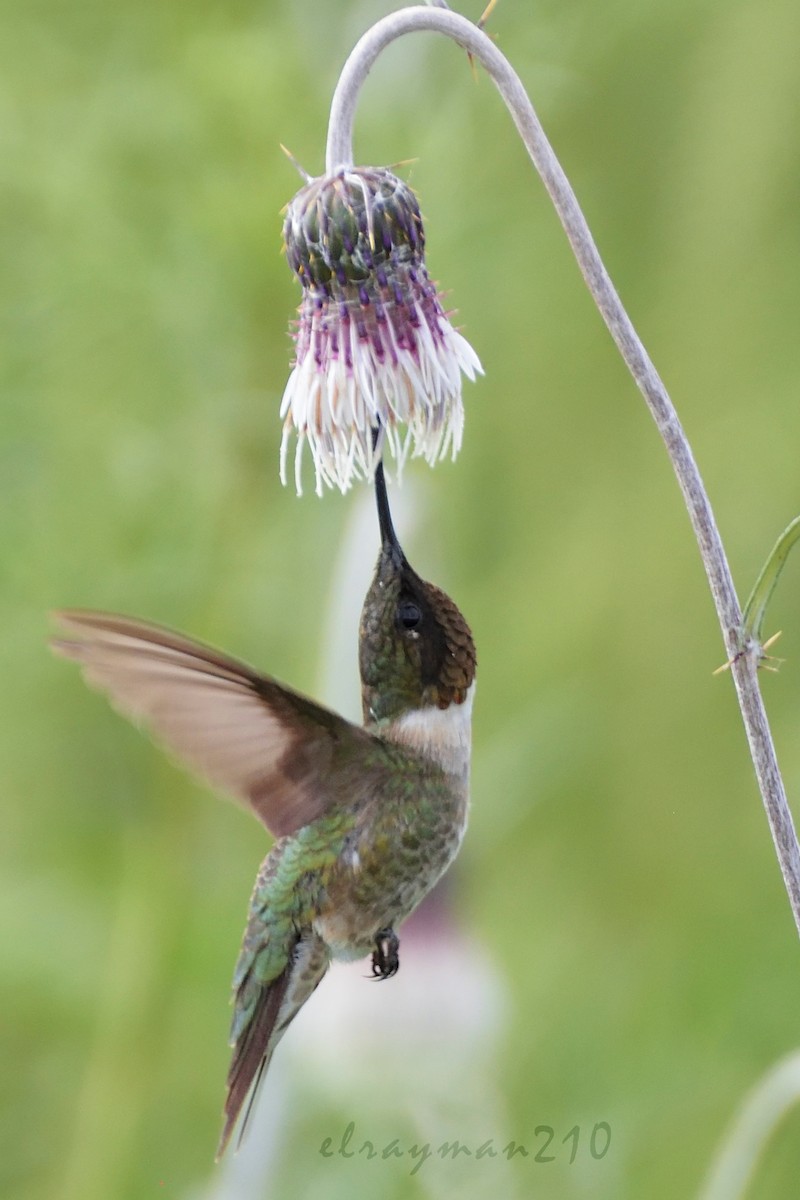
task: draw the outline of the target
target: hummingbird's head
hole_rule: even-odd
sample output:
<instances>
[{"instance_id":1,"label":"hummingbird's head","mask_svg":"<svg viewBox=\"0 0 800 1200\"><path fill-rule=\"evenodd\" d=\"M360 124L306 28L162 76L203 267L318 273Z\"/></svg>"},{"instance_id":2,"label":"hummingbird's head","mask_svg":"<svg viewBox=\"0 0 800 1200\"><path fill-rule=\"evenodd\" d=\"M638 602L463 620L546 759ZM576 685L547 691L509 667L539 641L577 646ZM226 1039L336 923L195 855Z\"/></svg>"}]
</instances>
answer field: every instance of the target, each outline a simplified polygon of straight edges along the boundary
<instances>
[{"instance_id":1,"label":"hummingbird's head","mask_svg":"<svg viewBox=\"0 0 800 1200\"><path fill-rule=\"evenodd\" d=\"M382 543L374 579L365 599L361 617L359 654L364 720L376 721L393 720L412 710L431 708L444 710L467 701L476 671L476 654L470 628L456 605L443 591L420 578L410 566L398 542L391 520L381 463L374 474Z\"/></svg>"}]
</instances>

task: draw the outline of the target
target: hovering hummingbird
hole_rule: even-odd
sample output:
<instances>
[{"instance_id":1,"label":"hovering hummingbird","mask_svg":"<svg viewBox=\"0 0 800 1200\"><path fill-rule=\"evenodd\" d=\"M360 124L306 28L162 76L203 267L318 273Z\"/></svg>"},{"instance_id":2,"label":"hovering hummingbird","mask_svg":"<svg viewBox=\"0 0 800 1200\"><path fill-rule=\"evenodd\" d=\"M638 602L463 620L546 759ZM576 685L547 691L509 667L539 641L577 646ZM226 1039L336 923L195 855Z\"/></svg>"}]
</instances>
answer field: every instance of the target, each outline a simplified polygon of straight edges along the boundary
<instances>
[{"instance_id":1,"label":"hovering hummingbird","mask_svg":"<svg viewBox=\"0 0 800 1200\"><path fill-rule=\"evenodd\" d=\"M470 628L454 603L439 589L419 577L407 561L393 528L381 463L375 479L382 547L360 620L359 650L364 726L359 727L243 663L168 630L130 618L82 610L62 611L55 618L71 639L52 641L55 651L80 663L86 683L106 693L117 710L150 728L154 736L190 768L250 808L277 839L258 872L233 983L232 1055L218 1159L223 1153L248 1093L254 1094L282 1034L323 977L332 959L354 960L371 954L374 978L389 979L399 968L398 926L422 900L456 856L467 824L472 704L477 660Z\"/></svg>"}]
</instances>

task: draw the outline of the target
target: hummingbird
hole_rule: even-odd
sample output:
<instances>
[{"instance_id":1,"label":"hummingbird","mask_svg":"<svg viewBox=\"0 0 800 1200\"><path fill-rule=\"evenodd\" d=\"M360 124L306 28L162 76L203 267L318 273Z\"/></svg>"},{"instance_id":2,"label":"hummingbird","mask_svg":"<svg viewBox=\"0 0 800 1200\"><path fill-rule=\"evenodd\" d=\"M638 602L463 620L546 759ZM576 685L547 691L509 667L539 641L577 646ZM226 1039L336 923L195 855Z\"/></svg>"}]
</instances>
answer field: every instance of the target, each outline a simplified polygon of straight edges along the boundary
<instances>
[{"instance_id":1,"label":"hummingbird","mask_svg":"<svg viewBox=\"0 0 800 1200\"><path fill-rule=\"evenodd\" d=\"M172 631L128 617L85 610L63 610L54 617L68 637L51 642L56 653L79 662L86 683L107 695L116 710L144 726L183 764L252 811L276 840L258 871L233 982L232 1051L217 1160L222 1156L249 1094L239 1144L257 1091L279 1039L325 975L331 961L372 957L372 976L379 981L392 977L400 967L398 929L456 857L466 829L476 655L470 628L452 599L412 570L393 527L381 462L374 475L382 547L359 625L359 660L364 725L359 726L237 660Z\"/></svg>"}]
</instances>

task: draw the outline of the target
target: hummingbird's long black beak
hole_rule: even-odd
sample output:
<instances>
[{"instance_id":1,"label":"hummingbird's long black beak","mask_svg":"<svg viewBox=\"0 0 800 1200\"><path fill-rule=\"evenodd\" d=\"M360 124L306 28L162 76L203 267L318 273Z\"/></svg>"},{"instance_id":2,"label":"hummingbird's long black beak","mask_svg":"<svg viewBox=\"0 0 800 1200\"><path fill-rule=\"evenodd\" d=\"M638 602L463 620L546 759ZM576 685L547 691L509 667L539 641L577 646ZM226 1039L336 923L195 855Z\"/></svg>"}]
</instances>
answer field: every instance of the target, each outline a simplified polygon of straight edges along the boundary
<instances>
[{"instance_id":1,"label":"hummingbird's long black beak","mask_svg":"<svg viewBox=\"0 0 800 1200\"><path fill-rule=\"evenodd\" d=\"M382 546L384 552L389 552L399 567L405 561L405 556L398 540L393 524L387 493L383 462L380 460L375 469L374 481Z\"/></svg>"}]
</instances>

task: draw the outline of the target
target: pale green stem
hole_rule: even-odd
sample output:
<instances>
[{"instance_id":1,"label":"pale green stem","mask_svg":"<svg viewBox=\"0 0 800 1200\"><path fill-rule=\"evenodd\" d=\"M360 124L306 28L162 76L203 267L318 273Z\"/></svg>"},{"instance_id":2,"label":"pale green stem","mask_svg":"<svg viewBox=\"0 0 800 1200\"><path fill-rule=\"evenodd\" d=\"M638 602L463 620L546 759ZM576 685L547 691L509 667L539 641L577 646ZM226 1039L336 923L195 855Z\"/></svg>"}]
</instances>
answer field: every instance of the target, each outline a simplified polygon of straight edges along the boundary
<instances>
[{"instance_id":1,"label":"pale green stem","mask_svg":"<svg viewBox=\"0 0 800 1200\"><path fill-rule=\"evenodd\" d=\"M800 1102L800 1053L794 1052L775 1065L746 1098L732 1126L727 1132L700 1196L700 1200L743 1200L768 1143L789 1111Z\"/></svg>"},{"instance_id":2,"label":"pale green stem","mask_svg":"<svg viewBox=\"0 0 800 1200\"><path fill-rule=\"evenodd\" d=\"M743 612L741 645L744 649L751 640L760 645L763 639L763 627L767 607L791 549L800 538L800 517L796 517L779 537L768 558L754 586Z\"/></svg>"},{"instance_id":3,"label":"pale green stem","mask_svg":"<svg viewBox=\"0 0 800 1200\"><path fill-rule=\"evenodd\" d=\"M460 14L439 8L409 7L379 20L359 41L344 66L333 97L329 125L326 160L328 173L354 165L351 139L359 91L382 49L406 33L428 30L451 37L485 67L501 93L530 156L552 200L590 292L657 425L679 483L695 533L719 619L754 766L795 922L800 933L800 849L789 809L758 682L756 657L740 653L741 611L719 532L692 451L668 394L632 324L609 277L571 187L545 135L518 75L487 35Z\"/></svg>"}]
</instances>

